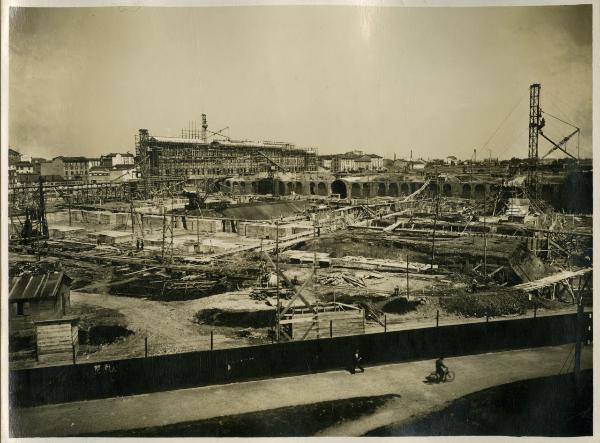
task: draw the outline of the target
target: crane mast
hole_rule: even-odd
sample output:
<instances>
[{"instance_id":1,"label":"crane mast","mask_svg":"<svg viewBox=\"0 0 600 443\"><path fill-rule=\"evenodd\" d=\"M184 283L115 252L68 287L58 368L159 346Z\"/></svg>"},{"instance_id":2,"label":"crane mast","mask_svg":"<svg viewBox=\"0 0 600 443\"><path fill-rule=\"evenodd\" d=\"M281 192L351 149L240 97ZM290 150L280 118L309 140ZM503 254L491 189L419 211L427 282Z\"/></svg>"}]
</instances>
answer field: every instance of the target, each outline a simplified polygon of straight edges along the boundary
<instances>
[{"instance_id":1,"label":"crane mast","mask_svg":"<svg viewBox=\"0 0 600 443\"><path fill-rule=\"evenodd\" d=\"M538 144L539 132L543 125L543 120L541 116L540 101L540 92L541 86L538 82L530 85L529 127L529 146L528 161L527 186L530 195L537 195L537 185L538 179L537 174L538 158Z\"/></svg>"}]
</instances>

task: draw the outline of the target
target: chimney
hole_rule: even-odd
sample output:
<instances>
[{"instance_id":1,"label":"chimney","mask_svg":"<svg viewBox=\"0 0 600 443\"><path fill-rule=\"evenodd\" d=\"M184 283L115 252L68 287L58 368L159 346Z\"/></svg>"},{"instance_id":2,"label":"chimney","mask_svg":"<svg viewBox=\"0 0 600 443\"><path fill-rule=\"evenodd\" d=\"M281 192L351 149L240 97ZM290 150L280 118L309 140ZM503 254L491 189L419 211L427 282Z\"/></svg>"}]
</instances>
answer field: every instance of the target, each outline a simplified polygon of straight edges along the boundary
<instances>
[{"instance_id":1,"label":"chimney","mask_svg":"<svg viewBox=\"0 0 600 443\"><path fill-rule=\"evenodd\" d=\"M207 119L206 114L202 114L202 127L201 138L204 143L208 142L207 141L207 130L208 126L207 123Z\"/></svg>"}]
</instances>

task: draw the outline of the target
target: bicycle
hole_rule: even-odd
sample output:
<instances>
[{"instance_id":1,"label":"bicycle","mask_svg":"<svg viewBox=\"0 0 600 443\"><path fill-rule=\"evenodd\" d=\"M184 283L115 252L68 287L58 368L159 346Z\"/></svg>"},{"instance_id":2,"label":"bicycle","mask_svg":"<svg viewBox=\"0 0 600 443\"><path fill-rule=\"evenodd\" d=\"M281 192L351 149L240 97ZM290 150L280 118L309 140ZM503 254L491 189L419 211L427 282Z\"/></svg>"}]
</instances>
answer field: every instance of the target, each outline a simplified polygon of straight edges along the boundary
<instances>
[{"instance_id":1,"label":"bicycle","mask_svg":"<svg viewBox=\"0 0 600 443\"><path fill-rule=\"evenodd\" d=\"M447 382L451 382L455 380L455 375L454 371L447 370L449 371L446 371L441 381L436 371L429 374L426 378L429 382L433 382L438 383L443 382L443 383Z\"/></svg>"}]
</instances>

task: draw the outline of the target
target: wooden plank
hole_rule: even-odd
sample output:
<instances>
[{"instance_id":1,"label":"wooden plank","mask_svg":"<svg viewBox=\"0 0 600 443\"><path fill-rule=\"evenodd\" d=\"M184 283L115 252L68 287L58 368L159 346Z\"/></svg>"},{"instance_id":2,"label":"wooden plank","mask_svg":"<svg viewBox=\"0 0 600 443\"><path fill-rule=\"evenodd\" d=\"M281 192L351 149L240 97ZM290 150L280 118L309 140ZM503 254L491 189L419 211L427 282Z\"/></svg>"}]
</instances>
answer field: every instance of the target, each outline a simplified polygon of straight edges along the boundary
<instances>
[{"instance_id":1,"label":"wooden plank","mask_svg":"<svg viewBox=\"0 0 600 443\"><path fill-rule=\"evenodd\" d=\"M512 289L516 289L521 290L528 292L550 286L553 284L558 283L564 280L589 273L594 269L592 268L586 268L576 271L563 271L534 281L528 282L513 286Z\"/></svg>"}]
</instances>

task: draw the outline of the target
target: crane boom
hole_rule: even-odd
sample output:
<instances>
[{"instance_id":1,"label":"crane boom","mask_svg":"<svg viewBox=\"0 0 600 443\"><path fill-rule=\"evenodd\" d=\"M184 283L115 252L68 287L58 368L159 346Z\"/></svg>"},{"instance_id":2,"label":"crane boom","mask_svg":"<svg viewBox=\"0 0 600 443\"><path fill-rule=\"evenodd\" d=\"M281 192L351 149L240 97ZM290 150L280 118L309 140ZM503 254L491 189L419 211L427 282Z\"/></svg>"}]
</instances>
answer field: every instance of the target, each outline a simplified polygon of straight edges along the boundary
<instances>
[{"instance_id":1,"label":"crane boom","mask_svg":"<svg viewBox=\"0 0 600 443\"><path fill-rule=\"evenodd\" d=\"M578 160L563 147L572 137L579 133L580 129L576 128L572 133L564 137L561 141L557 143L552 140L548 137L540 130L539 134L554 145L542 158L546 158L550 154L556 150L560 150L572 158Z\"/></svg>"}]
</instances>

